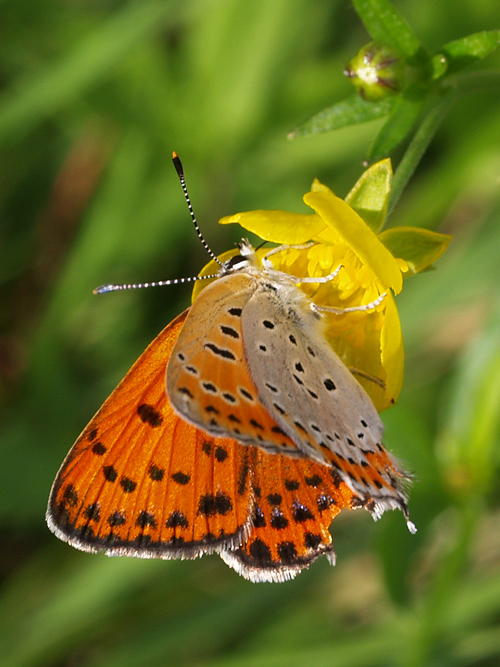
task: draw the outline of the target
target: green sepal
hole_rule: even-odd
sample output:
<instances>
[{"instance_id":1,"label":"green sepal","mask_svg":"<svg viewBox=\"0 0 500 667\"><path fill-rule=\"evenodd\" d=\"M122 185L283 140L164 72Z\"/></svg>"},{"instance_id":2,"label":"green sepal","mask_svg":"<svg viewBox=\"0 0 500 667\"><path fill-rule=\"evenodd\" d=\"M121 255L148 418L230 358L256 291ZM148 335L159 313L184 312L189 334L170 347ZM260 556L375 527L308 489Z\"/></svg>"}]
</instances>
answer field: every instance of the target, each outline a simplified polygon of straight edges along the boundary
<instances>
[{"instance_id":1,"label":"green sepal","mask_svg":"<svg viewBox=\"0 0 500 667\"><path fill-rule=\"evenodd\" d=\"M386 216L392 180L392 168L390 159L385 159L373 165L363 173L345 199L345 200L360 216L369 227L376 233L382 228Z\"/></svg>"},{"instance_id":2,"label":"green sepal","mask_svg":"<svg viewBox=\"0 0 500 667\"><path fill-rule=\"evenodd\" d=\"M396 227L384 231L379 234L379 239L390 251L395 257L403 259L407 262L410 274L416 274L430 267L445 251L451 239L451 236L416 227Z\"/></svg>"}]
</instances>

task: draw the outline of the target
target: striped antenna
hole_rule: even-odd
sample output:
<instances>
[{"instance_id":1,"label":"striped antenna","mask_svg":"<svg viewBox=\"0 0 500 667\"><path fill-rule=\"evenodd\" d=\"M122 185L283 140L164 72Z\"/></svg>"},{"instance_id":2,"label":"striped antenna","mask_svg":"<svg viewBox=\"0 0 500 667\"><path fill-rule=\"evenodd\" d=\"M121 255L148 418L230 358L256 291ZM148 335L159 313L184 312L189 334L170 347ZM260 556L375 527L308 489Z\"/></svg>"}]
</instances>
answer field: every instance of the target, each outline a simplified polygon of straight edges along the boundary
<instances>
[{"instance_id":1,"label":"striped antenna","mask_svg":"<svg viewBox=\"0 0 500 667\"><path fill-rule=\"evenodd\" d=\"M167 286L217 278L217 274L191 277L132 284L110 284L99 286L93 290L93 294L101 294L114 291L138 289L142 289L152 287ZM213 260L223 267L223 263L219 260L204 238L196 219L186 185L184 171L179 157L175 151L172 154L172 159L181 184L195 230L203 246Z\"/></svg>"},{"instance_id":2,"label":"striped antenna","mask_svg":"<svg viewBox=\"0 0 500 667\"><path fill-rule=\"evenodd\" d=\"M156 287L174 285L198 281L199 280L203 280L214 279L218 277L218 274L213 274L211 275L190 277L159 281L131 284L110 284L99 286L93 290L93 294L101 294L114 291L138 289L143 289L151 287Z\"/></svg>"},{"instance_id":3,"label":"striped antenna","mask_svg":"<svg viewBox=\"0 0 500 667\"><path fill-rule=\"evenodd\" d=\"M172 159L178 175L184 194L187 203L191 218L197 234L202 244L212 259L218 263L222 268L223 265L209 246L204 238L196 220L186 185L183 167L180 159L175 150L172 154Z\"/></svg>"}]
</instances>

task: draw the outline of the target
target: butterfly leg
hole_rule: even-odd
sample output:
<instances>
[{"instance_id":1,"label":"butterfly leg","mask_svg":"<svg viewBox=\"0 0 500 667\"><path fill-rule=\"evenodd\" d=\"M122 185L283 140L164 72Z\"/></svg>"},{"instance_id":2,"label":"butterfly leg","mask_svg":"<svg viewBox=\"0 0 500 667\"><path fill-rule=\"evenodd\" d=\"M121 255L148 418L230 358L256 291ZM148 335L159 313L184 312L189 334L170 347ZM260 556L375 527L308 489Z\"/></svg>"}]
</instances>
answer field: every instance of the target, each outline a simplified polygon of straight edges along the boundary
<instances>
[{"instance_id":1,"label":"butterfly leg","mask_svg":"<svg viewBox=\"0 0 500 667\"><path fill-rule=\"evenodd\" d=\"M284 275L290 280L298 284L303 284L307 283L316 284L322 284L330 281L336 278L343 265L339 265L334 272L326 276L294 276L288 273L276 270L269 259L269 257L280 252L290 250L290 249L301 250L309 248L316 244L312 241L307 243L294 245L292 244L284 244L272 249L263 257L262 262L265 269L269 272L273 272Z\"/></svg>"},{"instance_id":2,"label":"butterfly leg","mask_svg":"<svg viewBox=\"0 0 500 667\"><path fill-rule=\"evenodd\" d=\"M386 384L379 378L363 371L354 367L349 367L350 374L356 375L370 381L379 386L384 390L386 389Z\"/></svg>"},{"instance_id":3,"label":"butterfly leg","mask_svg":"<svg viewBox=\"0 0 500 667\"><path fill-rule=\"evenodd\" d=\"M263 261L264 265L268 268L273 268L271 262L267 259L271 256L280 252L286 251L292 249L300 250L307 249L315 245L315 242L311 241L304 244L283 244L272 249L264 256Z\"/></svg>"},{"instance_id":4,"label":"butterfly leg","mask_svg":"<svg viewBox=\"0 0 500 667\"><path fill-rule=\"evenodd\" d=\"M356 306L344 308L325 306L321 306L317 304L311 303L311 307L314 311L319 312L327 312L337 314L343 314L353 312L374 310L372 309L376 308L383 301L387 294L386 291L378 297L378 298L371 302L367 304ZM316 281L319 279L315 279Z\"/></svg>"}]
</instances>

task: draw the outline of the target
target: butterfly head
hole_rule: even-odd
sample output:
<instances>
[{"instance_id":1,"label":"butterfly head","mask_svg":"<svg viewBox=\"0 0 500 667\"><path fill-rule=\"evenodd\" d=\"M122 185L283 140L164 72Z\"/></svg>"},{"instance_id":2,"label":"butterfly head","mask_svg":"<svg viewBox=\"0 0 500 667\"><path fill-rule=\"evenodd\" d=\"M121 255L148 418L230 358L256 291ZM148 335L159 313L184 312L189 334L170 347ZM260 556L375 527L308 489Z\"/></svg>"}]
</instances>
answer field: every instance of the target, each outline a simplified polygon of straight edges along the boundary
<instances>
[{"instance_id":1,"label":"butterfly head","mask_svg":"<svg viewBox=\"0 0 500 667\"><path fill-rule=\"evenodd\" d=\"M257 267L259 263L256 251L247 239L243 239L238 245L239 253L233 256L225 262L223 264L219 273L219 277L243 270L247 270L252 267Z\"/></svg>"}]
</instances>

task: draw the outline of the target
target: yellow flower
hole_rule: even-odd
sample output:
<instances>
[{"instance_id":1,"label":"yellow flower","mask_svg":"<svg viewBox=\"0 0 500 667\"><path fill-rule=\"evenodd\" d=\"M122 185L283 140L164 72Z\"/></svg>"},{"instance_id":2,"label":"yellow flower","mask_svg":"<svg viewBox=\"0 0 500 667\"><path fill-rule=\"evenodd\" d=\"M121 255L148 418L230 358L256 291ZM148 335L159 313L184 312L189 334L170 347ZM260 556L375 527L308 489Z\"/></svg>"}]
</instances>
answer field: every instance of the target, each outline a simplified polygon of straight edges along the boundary
<instances>
[{"instance_id":1,"label":"yellow flower","mask_svg":"<svg viewBox=\"0 0 500 667\"><path fill-rule=\"evenodd\" d=\"M388 407L397 400L403 380L404 351L399 318L394 298L402 289L403 276L420 271L428 266L443 253L449 241L448 236L414 228L392 229L377 236L376 232L381 226L385 217L392 174L390 160L385 160L366 170L345 201L338 197L327 187L316 180L303 200L315 213L305 214L259 210L236 214L219 220L221 224L238 223L264 240L282 245L298 245L313 241L311 247L287 249L272 255L271 260L275 269L300 277L328 276L341 266L336 279L323 283L302 283L300 287L316 305L342 309L371 304L382 294L387 294L380 304L368 310L342 313L325 312L326 335L331 346L367 391L379 411ZM217 272L216 263L210 262L199 275L205 275ZM221 256L223 262L238 251L231 251ZM262 258L270 249L259 249L258 254ZM195 299L202 286L198 285L193 295Z\"/></svg>"}]
</instances>

